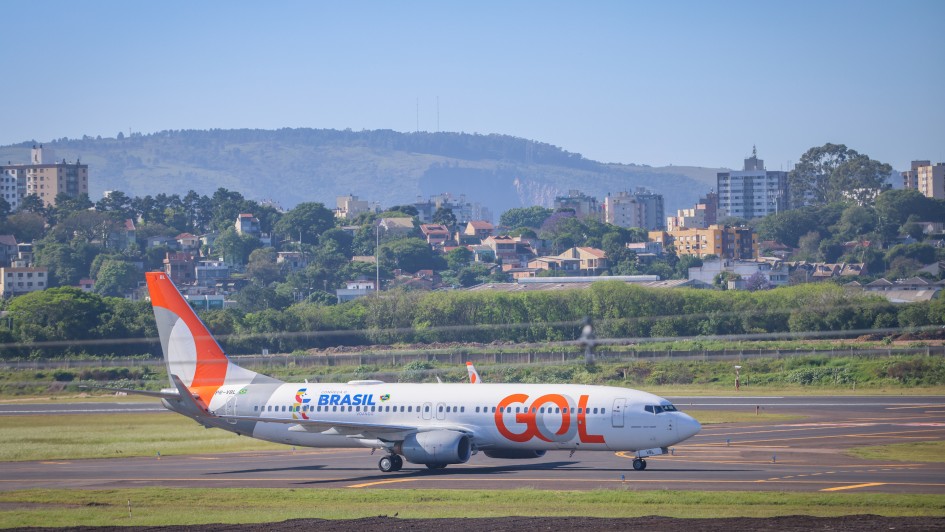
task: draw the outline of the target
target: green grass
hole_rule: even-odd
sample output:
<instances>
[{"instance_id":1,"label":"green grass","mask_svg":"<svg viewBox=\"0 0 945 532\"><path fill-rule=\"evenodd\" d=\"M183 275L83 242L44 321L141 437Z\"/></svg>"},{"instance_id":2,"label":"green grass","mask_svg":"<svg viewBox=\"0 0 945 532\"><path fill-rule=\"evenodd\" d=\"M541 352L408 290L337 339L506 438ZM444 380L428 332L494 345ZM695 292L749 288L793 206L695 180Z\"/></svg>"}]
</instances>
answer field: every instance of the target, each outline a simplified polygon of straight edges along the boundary
<instances>
[{"instance_id":1,"label":"green grass","mask_svg":"<svg viewBox=\"0 0 945 532\"><path fill-rule=\"evenodd\" d=\"M169 412L142 414L105 414L14 416L0 416L0 461L106 458L133 456L179 455L184 454L234 452L252 450L286 450L286 446L240 436L218 429L208 430L186 417Z\"/></svg>"},{"instance_id":2,"label":"green grass","mask_svg":"<svg viewBox=\"0 0 945 532\"><path fill-rule=\"evenodd\" d=\"M549 516L632 517L656 515L687 518L738 517L767 517L791 515L835 516L871 513L886 516L945 516L945 495L662 491L632 491L619 488L611 490L580 491L510 490L447 490L255 489L233 488L211 490L182 488L138 488L118 490L35 490L0 492L0 527L47 526L177 526L212 523L274 522L297 518L347 519L397 514L401 518Z\"/></svg>"},{"instance_id":3,"label":"green grass","mask_svg":"<svg viewBox=\"0 0 945 532\"><path fill-rule=\"evenodd\" d=\"M945 462L945 441L924 441L918 442L901 443L879 446L866 446L849 449L847 453L860 458L915 462Z\"/></svg>"}]
</instances>

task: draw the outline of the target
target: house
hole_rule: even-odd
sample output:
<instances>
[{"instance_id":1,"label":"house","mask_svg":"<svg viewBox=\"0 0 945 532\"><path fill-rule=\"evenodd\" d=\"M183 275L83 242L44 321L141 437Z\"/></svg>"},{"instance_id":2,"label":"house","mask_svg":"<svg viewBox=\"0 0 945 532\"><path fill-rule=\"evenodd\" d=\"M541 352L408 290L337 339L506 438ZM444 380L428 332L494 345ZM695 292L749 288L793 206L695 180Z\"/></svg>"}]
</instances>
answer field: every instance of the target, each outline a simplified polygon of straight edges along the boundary
<instances>
[{"instance_id":1,"label":"house","mask_svg":"<svg viewBox=\"0 0 945 532\"><path fill-rule=\"evenodd\" d=\"M412 234L414 230L413 218L409 217L397 217L395 218L382 218L379 223L379 228L382 229L392 236L406 236Z\"/></svg>"},{"instance_id":2,"label":"house","mask_svg":"<svg viewBox=\"0 0 945 532\"><path fill-rule=\"evenodd\" d=\"M85 292L89 292L93 291L95 283L93 279L88 278L84 278L79 281L78 286L81 290Z\"/></svg>"},{"instance_id":3,"label":"house","mask_svg":"<svg viewBox=\"0 0 945 532\"><path fill-rule=\"evenodd\" d=\"M465 228L462 232L464 236L477 238L481 241L492 235L495 228L491 223L483 220L473 220L468 222Z\"/></svg>"},{"instance_id":4,"label":"house","mask_svg":"<svg viewBox=\"0 0 945 532\"><path fill-rule=\"evenodd\" d=\"M422 224L420 227L421 232L428 244L435 248L441 248L450 237L450 231L445 225L437 224Z\"/></svg>"},{"instance_id":5,"label":"house","mask_svg":"<svg viewBox=\"0 0 945 532\"><path fill-rule=\"evenodd\" d=\"M716 277L724 272L739 276L744 281L757 274L762 275L771 286L777 287L789 285L789 268L787 264L781 261L766 261L762 260L750 261L718 259L704 261L702 266L688 268L688 280L698 280L711 285L714 283ZM743 284L735 283L733 288L737 289L744 288Z\"/></svg>"},{"instance_id":6,"label":"house","mask_svg":"<svg viewBox=\"0 0 945 532\"><path fill-rule=\"evenodd\" d=\"M241 235L249 235L257 237L261 236L261 230L260 221L250 213L242 213L238 215L235 225L236 232Z\"/></svg>"},{"instance_id":7,"label":"house","mask_svg":"<svg viewBox=\"0 0 945 532\"><path fill-rule=\"evenodd\" d=\"M136 228L132 219L125 219L118 228L109 231L105 244L108 249L121 250L127 249L130 245L136 243Z\"/></svg>"},{"instance_id":8,"label":"house","mask_svg":"<svg viewBox=\"0 0 945 532\"><path fill-rule=\"evenodd\" d=\"M6 266L11 264L11 262L17 258L18 246L14 235L10 234L8 235L0 235L0 265Z\"/></svg>"},{"instance_id":9,"label":"house","mask_svg":"<svg viewBox=\"0 0 945 532\"><path fill-rule=\"evenodd\" d=\"M578 275L581 270L581 263L580 259L574 258L544 256L532 259L527 264L526 268L535 270L539 272L543 271L562 272L568 275ZM520 278L528 277L523 274Z\"/></svg>"},{"instance_id":10,"label":"house","mask_svg":"<svg viewBox=\"0 0 945 532\"><path fill-rule=\"evenodd\" d=\"M308 263L304 253L297 251L284 251L277 253L276 263L290 272L295 272L300 271L307 267Z\"/></svg>"},{"instance_id":11,"label":"house","mask_svg":"<svg viewBox=\"0 0 945 532\"><path fill-rule=\"evenodd\" d=\"M184 232L173 238L177 243L178 248L183 251L189 251L199 249L200 245L200 239L194 235Z\"/></svg>"},{"instance_id":12,"label":"house","mask_svg":"<svg viewBox=\"0 0 945 532\"><path fill-rule=\"evenodd\" d=\"M558 255L558 258L567 259L579 259L579 268L583 275L593 275L598 274L604 271L609 267L606 254L603 250L591 247L573 247Z\"/></svg>"},{"instance_id":13,"label":"house","mask_svg":"<svg viewBox=\"0 0 945 532\"><path fill-rule=\"evenodd\" d=\"M0 270L0 298L6 298L46 289L48 286L48 269L44 267L2 267Z\"/></svg>"},{"instance_id":14,"label":"house","mask_svg":"<svg viewBox=\"0 0 945 532\"><path fill-rule=\"evenodd\" d=\"M229 278L231 273L230 267L224 261L206 260L196 262L194 268L195 282L197 286L206 287L216 286L220 282Z\"/></svg>"},{"instance_id":15,"label":"house","mask_svg":"<svg viewBox=\"0 0 945 532\"><path fill-rule=\"evenodd\" d=\"M510 265L514 267L521 267L525 265L536 256L532 248L530 240L522 237L496 236L490 236L482 241L482 244L492 249L496 260L504 265Z\"/></svg>"},{"instance_id":16,"label":"house","mask_svg":"<svg viewBox=\"0 0 945 532\"><path fill-rule=\"evenodd\" d=\"M350 301L367 295L375 292L375 281L366 279L362 277L356 280L346 282L346 288L342 289L336 289L336 294L339 303Z\"/></svg>"},{"instance_id":17,"label":"house","mask_svg":"<svg viewBox=\"0 0 945 532\"><path fill-rule=\"evenodd\" d=\"M178 286L187 285L194 283L195 279L194 255L186 252L168 252L163 261L165 274Z\"/></svg>"}]
</instances>

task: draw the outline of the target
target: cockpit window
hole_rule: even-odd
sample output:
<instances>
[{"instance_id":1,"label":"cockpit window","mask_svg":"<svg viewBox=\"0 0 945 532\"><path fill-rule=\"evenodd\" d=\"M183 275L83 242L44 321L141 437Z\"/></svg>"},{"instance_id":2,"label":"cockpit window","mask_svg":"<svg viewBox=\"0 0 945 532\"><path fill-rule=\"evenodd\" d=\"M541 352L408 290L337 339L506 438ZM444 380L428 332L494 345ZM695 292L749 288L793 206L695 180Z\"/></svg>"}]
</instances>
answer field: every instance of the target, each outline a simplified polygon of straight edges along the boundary
<instances>
[{"instance_id":1,"label":"cockpit window","mask_svg":"<svg viewBox=\"0 0 945 532\"><path fill-rule=\"evenodd\" d=\"M665 412L673 412L677 411L674 405L670 404L664 405L647 405L644 407L646 411L651 413L658 414Z\"/></svg>"}]
</instances>

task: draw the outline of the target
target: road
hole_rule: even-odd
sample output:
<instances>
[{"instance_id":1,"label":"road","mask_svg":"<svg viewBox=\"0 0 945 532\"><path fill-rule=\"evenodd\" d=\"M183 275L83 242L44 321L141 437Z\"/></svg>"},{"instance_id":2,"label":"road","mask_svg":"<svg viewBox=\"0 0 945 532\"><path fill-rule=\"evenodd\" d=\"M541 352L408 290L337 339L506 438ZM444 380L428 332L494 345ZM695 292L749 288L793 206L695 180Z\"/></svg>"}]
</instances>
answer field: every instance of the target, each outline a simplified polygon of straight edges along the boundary
<instances>
[{"instance_id":1,"label":"road","mask_svg":"<svg viewBox=\"0 0 945 532\"><path fill-rule=\"evenodd\" d=\"M541 459L526 461L495 460L477 454L466 464L449 466L446 470L433 472L408 463L400 473L384 474L375 468L379 455L366 450L289 449L285 451L134 458L5 463L0 470L0 490L35 488L120 488L149 486L212 487L318 487L351 489L386 488L510 489L519 488L586 490L599 488L697 490L881 492L945 494L945 463L925 463L895 460L863 460L842 453L853 446L945 440L945 397L749 397L671 397L681 410L696 413L707 410L800 414L807 417L793 421L707 425L699 435L673 448L674 454L650 459L647 471L633 472L629 453L581 452L570 457L568 452L551 452ZM0 415L47 413L133 411L148 413L161 408L152 403L84 403L49 405L1 404Z\"/></svg>"}]
</instances>

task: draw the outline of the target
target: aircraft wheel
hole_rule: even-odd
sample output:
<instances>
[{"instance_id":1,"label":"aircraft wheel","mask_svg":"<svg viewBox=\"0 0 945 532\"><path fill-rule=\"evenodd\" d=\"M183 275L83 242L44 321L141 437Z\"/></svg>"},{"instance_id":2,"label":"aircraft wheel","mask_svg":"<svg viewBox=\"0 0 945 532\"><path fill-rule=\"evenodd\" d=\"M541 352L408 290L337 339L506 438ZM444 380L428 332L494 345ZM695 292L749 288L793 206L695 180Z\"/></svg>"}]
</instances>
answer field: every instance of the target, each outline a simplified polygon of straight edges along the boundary
<instances>
[{"instance_id":1,"label":"aircraft wheel","mask_svg":"<svg viewBox=\"0 0 945 532\"><path fill-rule=\"evenodd\" d=\"M378 464L378 468L383 472L387 473L395 470L394 466L395 462L391 456L384 456L379 460Z\"/></svg>"},{"instance_id":2,"label":"aircraft wheel","mask_svg":"<svg viewBox=\"0 0 945 532\"><path fill-rule=\"evenodd\" d=\"M640 458L635 458L632 463L633 467L634 470L641 471L646 469L646 461Z\"/></svg>"},{"instance_id":3,"label":"aircraft wheel","mask_svg":"<svg viewBox=\"0 0 945 532\"><path fill-rule=\"evenodd\" d=\"M402 457L395 454L391 456L393 464L393 471L400 471L402 468L404 463Z\"/></svg>"}]
</instances>

